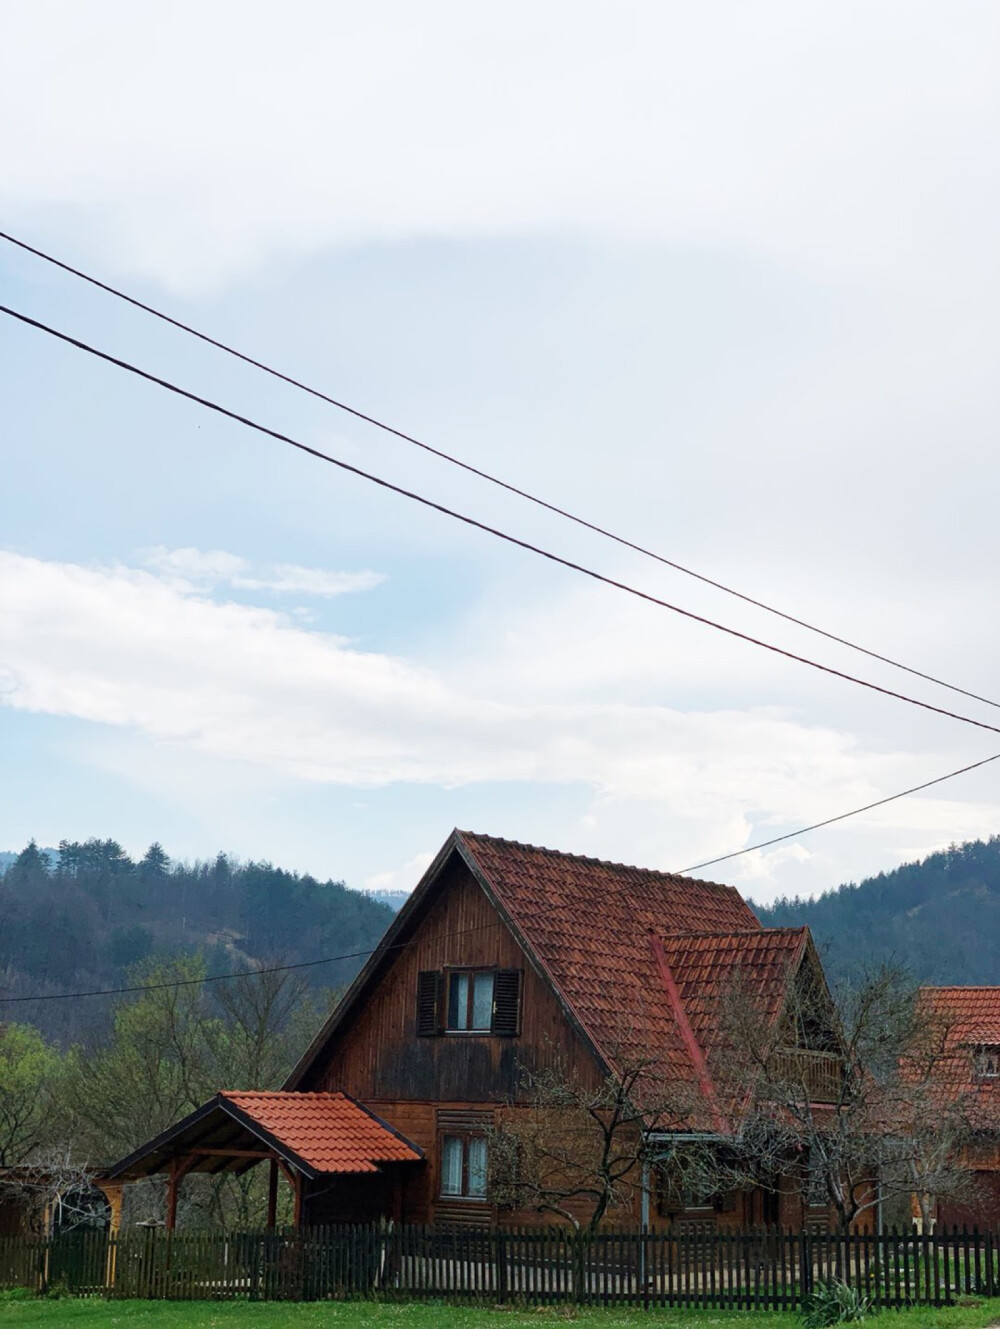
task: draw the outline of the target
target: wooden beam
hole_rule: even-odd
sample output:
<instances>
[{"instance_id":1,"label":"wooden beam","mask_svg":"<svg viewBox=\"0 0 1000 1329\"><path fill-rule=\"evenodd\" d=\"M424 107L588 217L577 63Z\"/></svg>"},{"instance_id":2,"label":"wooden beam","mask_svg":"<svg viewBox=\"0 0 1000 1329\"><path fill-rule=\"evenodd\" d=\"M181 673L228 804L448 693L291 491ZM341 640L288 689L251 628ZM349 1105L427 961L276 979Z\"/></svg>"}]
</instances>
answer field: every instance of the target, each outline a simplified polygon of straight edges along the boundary
<instances>
[{"instance_id":1,"label":"wooden beam","mask_svg":"<svg viewBox=\"0 0 1000 1329\"><path fill-rule=\"evenodd\" d=\"M194 1147L189 1152L194 1155L203 1156L266 1159L275 1157L273 1151L267 1150L249 1150L222 1148Z\"/></svg>"},{"instance_id":2,"label":"wooden beam","mask_svg":"<svg viewBox=\"0 0 1000 1329\"><path fill-rule=\"evenodd\" d=\"M296 1228L302 1226L304 1179L302 1174L296 1171L294 1175L294 1200L293 1223Z\"/></svg>"},{"instance_id":3,"label":"wooden beam","mask_svg":"<svg viewBox=\"0 0 1000 1329\"><path fill-rule=\"evenodd\" d=\"M266 1227L269 1231L273 1231L276 1226L278 1184L279 1172L277 1160L272 1157L270 1163L269 1172Z\"/></svg>"}]
</instances>

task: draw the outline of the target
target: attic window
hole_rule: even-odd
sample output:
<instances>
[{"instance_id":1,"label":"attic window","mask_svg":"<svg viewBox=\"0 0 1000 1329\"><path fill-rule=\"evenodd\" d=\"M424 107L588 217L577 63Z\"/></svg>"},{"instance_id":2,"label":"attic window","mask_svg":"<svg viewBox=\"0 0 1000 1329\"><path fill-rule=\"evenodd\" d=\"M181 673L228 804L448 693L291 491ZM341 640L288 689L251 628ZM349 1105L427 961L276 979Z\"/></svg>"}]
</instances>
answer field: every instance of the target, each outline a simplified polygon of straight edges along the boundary
<instances>
[{"instance_id":1,"label":"attic window","mask_svg":"<svg viewBox=\"0 0 1000 1329\"><path fill-rule=\"evenodd\" d=\"M418 974L416 1012L416 1033L423 1037L451 1033L470 1033L517 1036L520 1031L522 970L456 968L454 969L422 971Z\"/></svg>"},{"instance_id":2,"label":"attic window","mask_svg":"<svg viewBox=\"0 0 1000 1329\"><path fill-rule=\"evenodd\" d=\"M489 1032L492 1023L495 972L490 970L456 971L449 974L446 1030L452 1032Z\"/></svg>"},{"instance_id":3,"label":"attic window","mask_svg":"<svg viewBox=\"0 0 1000 1329\"><path fill-rule=\"evenodd\" d=\"M1000 1045L979 1045L974 1048L973 1055L973 1063L976 1080L1000 1079Z\"/></svg>"}]
</instances>

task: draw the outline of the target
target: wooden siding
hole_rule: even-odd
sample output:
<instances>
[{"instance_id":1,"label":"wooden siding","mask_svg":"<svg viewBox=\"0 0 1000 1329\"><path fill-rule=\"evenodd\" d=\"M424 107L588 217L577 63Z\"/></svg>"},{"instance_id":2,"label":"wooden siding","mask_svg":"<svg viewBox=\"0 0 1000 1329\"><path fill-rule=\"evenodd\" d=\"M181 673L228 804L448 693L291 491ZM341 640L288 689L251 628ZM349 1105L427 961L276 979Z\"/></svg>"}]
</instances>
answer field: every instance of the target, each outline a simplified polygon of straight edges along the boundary
<instances>
[{"instance_id":1,"label":"wooden siding","mask_svg":"<svg viewBox=\"0 0 1000 1329\"><path fill-rule=\"evenodd\" d=\"M533 1070L568 1055L575 1065L590 1066L596 1082L600 1074L594 1060L547 984L541 979L465 865L455 862L447 871L407 945L392 958L347 1027L339 1031L318 1079L302 1088L342 1089L367 1104L415 1102L490 1104L522 1098L522 1066ZM524 969L521 1033L513 1038L481 1033L450 1033L420 1038L416 1031L418 973L452 966L483 966ZM411 1135L404 1123L387 1110L386 1119L405 1134ZM412 1136L423 1148L425 1140Z\"/></svg>"}]
</instances>

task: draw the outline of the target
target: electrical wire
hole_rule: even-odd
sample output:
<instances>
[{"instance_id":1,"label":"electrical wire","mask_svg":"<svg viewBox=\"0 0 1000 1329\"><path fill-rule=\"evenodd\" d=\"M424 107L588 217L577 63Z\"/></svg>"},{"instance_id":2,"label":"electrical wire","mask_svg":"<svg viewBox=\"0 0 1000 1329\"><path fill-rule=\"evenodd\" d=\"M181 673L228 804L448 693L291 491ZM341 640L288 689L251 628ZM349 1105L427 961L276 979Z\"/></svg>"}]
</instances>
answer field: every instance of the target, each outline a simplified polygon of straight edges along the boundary
<instances>
[{"instance_id":1,"label":"electrical wire","mask_svg":"<svg viewBox=\"0 0 1000 1329\"><path fill-rule=\"evenodd\" d=\"M799 829L679 870L677 875L683 875L760 850L885 805L987 765L1000 759L1000 752L981 760L892 795Z\"/></svg>"},{"instance_id":2,"label":"electrical wire","mask_svg":"<svg viewBox=\"0 0 1000 1329\"><path fill-rule=\"evenodd\" d=\"M882 695L989 732L1000 734L1000 727L904 694L801 655L684 608L494 527L311 446L193 392L7 306L0 305L0 312L80 350L231 420L439 513L598 582L777 655Z\"/></svg>"},{"instance_id":3,"label":"electrical wire","mask_svg":"<svg viewBox=\"0 0 1000 1329\"><path fill-rule=\"evenodd\" d=\"M188 979L111 988L34 996L0 997L0 1004L12 1004L69 1000L106 996L120 996L179 988L301 970L341 961L369 957L381 948L377 946L368 949L306 961ZM999 753L863 806L746 848L702 862L669 874L679 876L794 838L903 798L987 765L1000 759ZM501 919L492 922L442 934L440 939L449 939L501 926ZM385 952L403 949L414 943L412 939L382 947Z\"/></svg>"},{"instance_id":4,"label":"electrical wire","mask_svg":"<svg viewBox=\"0 0 1000 1329\"><path fill-rule=\"evenodd\" d=\"M502 479L295 378L182 321L10 234L0 231L0 239L23 250L181 331L271 376L403 441L573 523L777 617L843 646L929 682L995 708L1000 708L1000 703L901 662L802 619L686 566Z\"/></svg>"},{"instance_id":5,"label":"electrical wire","mask_svg":"<svg viewBox=\"0 0 1000 1329\"><path fill-rule=\"evenodd\" d=\"M187 979L94 990L33 996L1 997L0 1004L8 1004L70 1000L103 996L119 996L192 986L301 970L345 960L367 958L381 948L386 952L403 949L414 942L411 940L382 947L378 945L369 949L307 961ZM501 926L501 919L496 921L443 934L440 939L448 939Z\"/></svg>"}]
</instances>

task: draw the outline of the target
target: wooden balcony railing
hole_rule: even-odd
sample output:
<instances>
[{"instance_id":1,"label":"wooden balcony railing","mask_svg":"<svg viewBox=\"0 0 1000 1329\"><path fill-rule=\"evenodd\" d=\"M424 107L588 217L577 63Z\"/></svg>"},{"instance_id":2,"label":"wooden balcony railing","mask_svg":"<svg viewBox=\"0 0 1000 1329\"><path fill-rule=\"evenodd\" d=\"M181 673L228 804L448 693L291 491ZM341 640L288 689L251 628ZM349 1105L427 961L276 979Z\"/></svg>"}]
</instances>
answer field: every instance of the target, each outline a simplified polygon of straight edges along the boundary
<instances>
[{"instance_id":1,"label":"wooden balcony railing","mask_svg":"<svg viewBox=\"0 0 1000 1329\"><path fill-rule=\"evenodd\" d=\"M837 1101L841 1089L843 1072L842 1061L837 1054L791 1048L777 1050L772 1056L769 1074L773 1081L785 1082L791 1086L803 1086L811 1101L828 1103Z\"/></svg>"}]
</instances>

